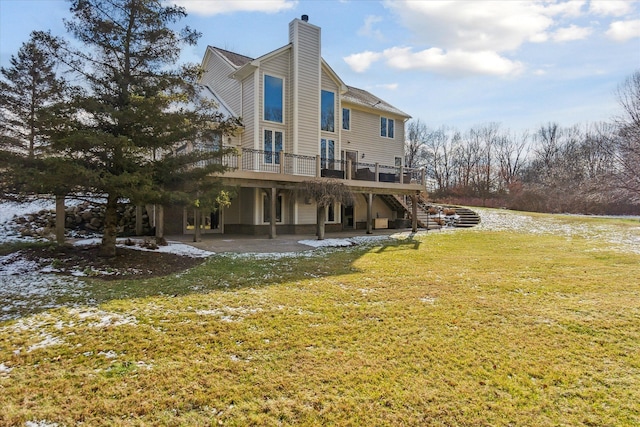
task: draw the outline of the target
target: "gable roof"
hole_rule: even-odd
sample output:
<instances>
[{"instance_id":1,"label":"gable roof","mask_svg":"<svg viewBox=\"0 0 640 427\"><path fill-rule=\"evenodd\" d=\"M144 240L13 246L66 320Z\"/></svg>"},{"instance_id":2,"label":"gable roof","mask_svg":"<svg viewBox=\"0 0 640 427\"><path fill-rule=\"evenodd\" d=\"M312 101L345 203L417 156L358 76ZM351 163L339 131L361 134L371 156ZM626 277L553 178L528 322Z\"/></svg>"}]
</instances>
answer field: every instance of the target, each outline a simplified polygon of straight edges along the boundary
<instances>
[{"instance_id":1,"label":"gable roof","mask_svg":"<svg viewBox=\"0 0 640 427\"><path fill-rule=\"evenodd\" d=\"M412 117L383 100L365 90L357 88L351 86L347 86L347 92L343 96L344 101L366 107L402 116L406 118Z\"/></svg>"},{"instance_id":2,"label":"gable roof","mask_svg":"<svg viewBox=\"0 0 640 427\"><path fill-rule=\"evenodd\" d=\"M216 51L223 57L232 65L237 68L241 67L247 63L251 62L254 59L237 53L226 50L212 46L208 47Z\"/></svg>"},{"instance_id":3,"label":"gable roof","mask_svg":"<svg viewBox=\"0 0 640 427\"><path fill-rule=\"evenodd\" d=\"M347 92L341 95L344 101L372 109L394 114L410 119L411 116L374 95L365 90L346 85ZM220 48L209 46L212 49L216 51L238 70L256 59ZM330 73L339 83L344 84L340 78L326 62L322 58L322 63L327 67ZM290 45L286 45L281 48L275 50L264 55L257 59L262 59L278 52L282 49L290 47Z\"/></svg>"}]
</instances>

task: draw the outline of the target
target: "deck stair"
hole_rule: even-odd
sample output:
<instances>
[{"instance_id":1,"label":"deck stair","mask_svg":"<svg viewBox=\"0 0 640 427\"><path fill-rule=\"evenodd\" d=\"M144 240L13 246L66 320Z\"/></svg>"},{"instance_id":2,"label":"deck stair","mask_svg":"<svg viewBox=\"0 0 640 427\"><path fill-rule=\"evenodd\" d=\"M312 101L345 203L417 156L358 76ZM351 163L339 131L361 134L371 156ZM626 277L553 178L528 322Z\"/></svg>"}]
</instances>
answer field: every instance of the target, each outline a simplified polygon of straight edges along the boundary
<instances>
[{"instance_id":1,"label":"deck stair","mask_svg":"<svg viewBox=\"0 0 640 427\"><path fill-rule=\"evenodd\" d=\"M470 209L458 206L442 205L435 206L420 195L417 201L417 223L420 228L430 229L439 229L447 225L460 228L467 228L472 227L480 223L480 218L478 214ZM382 198L392 209L400 213L405 214L405 212L410 219L412 211L410 197L406 197L391 195L383 195ZM455 219L451 216L447 217L441 212L445 210L455 210ZM433 211L434 207L441 213L435 215L428 213ZM438 224L441 222L445 223L442 225Z\"/></svg>"}]
</instances>

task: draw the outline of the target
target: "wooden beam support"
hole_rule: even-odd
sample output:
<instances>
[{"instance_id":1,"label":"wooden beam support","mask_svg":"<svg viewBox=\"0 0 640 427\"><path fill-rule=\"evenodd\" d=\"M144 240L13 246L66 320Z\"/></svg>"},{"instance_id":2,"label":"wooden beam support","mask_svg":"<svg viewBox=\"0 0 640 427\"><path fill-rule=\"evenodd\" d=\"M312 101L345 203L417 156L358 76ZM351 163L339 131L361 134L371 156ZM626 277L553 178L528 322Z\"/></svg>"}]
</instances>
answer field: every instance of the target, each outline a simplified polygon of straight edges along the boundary
<instances>
[{"instance_id":1,"label":"wooden beam support","mask_svg":"<svg viewBox=\"0 0 640 427\"><path fill-rule=\"evenodd\" d=\"M411 195L412 205L412 232L415 233L417 232L417 209L418 199L417 195L413 194L415 195Z\"/></svg>"},{"instance_id":2,"label":"wooden beam support","mask_svg":"<svg viewBox=\"0 0 640 427\"><path fill-rule=\"evenodd\" d=\"M367 223L366 234L372 234L372 227L373 217L372 213L373 195L372 193L368 193L366 196L367 200Z\"/></svg>"},{"instance_id":3,"label":"wooden beam support","mask_svg":"<svg viewBox=\"0 0 640 427\"><path fill-rule=\"evenodd\" d=\"M272 239L276 238L276 212L277 194L277 190L275 186L270 189L270 221L269 234L269 238Z\"/></svg>"}]
</instances>

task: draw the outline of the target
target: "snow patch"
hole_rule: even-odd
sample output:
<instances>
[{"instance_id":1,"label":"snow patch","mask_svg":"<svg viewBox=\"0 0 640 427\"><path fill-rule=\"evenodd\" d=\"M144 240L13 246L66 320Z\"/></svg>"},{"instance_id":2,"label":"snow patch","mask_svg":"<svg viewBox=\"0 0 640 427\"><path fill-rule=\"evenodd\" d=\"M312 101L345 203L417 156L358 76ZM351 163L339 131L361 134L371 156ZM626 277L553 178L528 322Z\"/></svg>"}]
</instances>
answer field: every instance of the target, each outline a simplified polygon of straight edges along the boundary
<instances>
[{"instance_id":1,"label":"snow patch","mask_svg":"<svg viewBox=\"0 0 640 427\"><path fill-rule=\"evenodd\" d=\"M205 258L216 254L213 252L199 249L189 245L178 242L171 241L165 246L160 246L156 249L145 248L140 245L145 243L145 239L121 238L116 240L116 245L117 247L143 251L154 252L167 253L195 258ZM97 245L101 243L101 238L92 238L90 239L84 239L73 242L74 246L86 246ZM127 245L126 241L131 241L135 245Z\"/></svg>"},{"instance_id":2,"label":"snow patch","mask_svg":"<svg viewBox=\"0 0 640 427\"><path fill-rule=\"evenodd\" d=\"M46 421L47 420L39 420L37 421L28 421L25 423L25 427L58 427L59 425L58 423Z\"/></svg>"}]
</instances>

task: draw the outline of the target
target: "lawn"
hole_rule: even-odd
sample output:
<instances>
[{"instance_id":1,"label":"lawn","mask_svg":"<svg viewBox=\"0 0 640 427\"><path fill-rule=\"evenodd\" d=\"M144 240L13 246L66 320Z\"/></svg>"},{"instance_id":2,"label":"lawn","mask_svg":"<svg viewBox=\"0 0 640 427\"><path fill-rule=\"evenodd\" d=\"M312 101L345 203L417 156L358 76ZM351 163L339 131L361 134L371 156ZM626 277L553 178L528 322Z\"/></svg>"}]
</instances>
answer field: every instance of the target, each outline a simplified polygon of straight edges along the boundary
<instances>
[{"instance_id":1,"label":"lawn","mask_svg":"<svg viewBox=\"0 0 640 427\"><path fill-rule=\"evenodd\" d=\"M428 233L417 238L349 248L316 251L314 256L273 258L217 256L180 275L134 281L87 281L98 304L60 308L0 323L0 425L92 425L256 425L577 426L631 426L640 424L640 253L622 249L608 238L618 230L636 241L640 228L637 221L587 219L575 217L528 216L522 229L487 228ZM533 227L545 222L554 226L542 232ZM558 232L568 227L581 233Z\"/></svg>"}]
</instances>

